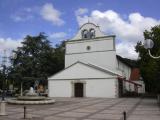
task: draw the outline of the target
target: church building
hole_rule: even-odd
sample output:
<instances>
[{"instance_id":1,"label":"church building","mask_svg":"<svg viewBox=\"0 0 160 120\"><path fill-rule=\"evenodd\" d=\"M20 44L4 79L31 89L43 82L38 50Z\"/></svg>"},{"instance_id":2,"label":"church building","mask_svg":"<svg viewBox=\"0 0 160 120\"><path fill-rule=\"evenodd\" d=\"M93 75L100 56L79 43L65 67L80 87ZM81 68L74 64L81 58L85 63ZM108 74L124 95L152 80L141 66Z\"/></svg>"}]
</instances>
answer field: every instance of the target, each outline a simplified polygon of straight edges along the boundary
<instances>
[{"instance_id":1,"label":"church building","mask_svg":"<svg viewBox=\"0 0 160 120\"><path fill-rule=\"evenodd\" d=\"M105 36L100 30L99 26L92 23L87 23L82 25L79 29L78 33L70 40L66 41L65 62L65 69L59 72L48 78L48 83L49 97L98 97L113 98L120 97L126 90L130 90L134 91L135 90L140 93L144 92L144 86L143 82L138 82L130 81L130 77L132 72L132 67L124 62L120 59L121 57L116 55L115 40L115 36L113 35ZM132 88L129 87L132 86Z\"/></svg>"}]
</instances>

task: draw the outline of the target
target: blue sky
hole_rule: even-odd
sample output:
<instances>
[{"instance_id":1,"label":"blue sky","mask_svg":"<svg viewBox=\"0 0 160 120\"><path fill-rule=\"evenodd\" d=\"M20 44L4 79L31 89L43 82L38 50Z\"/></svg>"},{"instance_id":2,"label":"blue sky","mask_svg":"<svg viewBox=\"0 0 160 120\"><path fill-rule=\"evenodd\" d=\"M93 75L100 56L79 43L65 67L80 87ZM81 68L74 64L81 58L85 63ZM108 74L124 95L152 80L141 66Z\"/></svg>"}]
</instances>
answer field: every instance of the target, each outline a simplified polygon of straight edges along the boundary
<instances>
[{"instance_id":1,"label":"blue sky","mask_svg":"<svg viewBox=\"0 0 160 120\"><path fill-rule=\"evenodd\" d=\"M53 46L63 40L71 38L75 35L78 30L79 26L89 20L94 23L100 25L102 31L108 34L115 34L117 41L117 53L124 57L135 58L138 56L134 51L134 47L137 41L142 41L143 37L143 31L151 27L160 23L160 17L159 13L160 9L160 0L98 0L0 0L0 53L4 49L10 50L15 48L20 45L21 40L27 35L36 35L41 32L45 32L49 37L48 39L52 42Z\"/></svg>"}]
</instances>

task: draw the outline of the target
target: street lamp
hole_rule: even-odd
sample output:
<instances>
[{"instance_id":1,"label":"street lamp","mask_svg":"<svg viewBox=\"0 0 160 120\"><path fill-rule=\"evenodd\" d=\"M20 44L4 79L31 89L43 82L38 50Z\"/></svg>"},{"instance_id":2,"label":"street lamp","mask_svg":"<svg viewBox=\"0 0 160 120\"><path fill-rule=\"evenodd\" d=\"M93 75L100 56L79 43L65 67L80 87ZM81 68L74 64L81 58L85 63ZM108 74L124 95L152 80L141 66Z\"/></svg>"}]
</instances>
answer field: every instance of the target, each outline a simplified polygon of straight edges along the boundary
<instances>
[{"instance_id":1,"label":"street lamp","mask_svg":"<svg viewBox=\"0 0 160 120\"><path fill-rule=\"evenodd\" d=\"M148 50L149 56L154 59L156 59L160 58L160 56L153 56L151 53L150 49L152 49L154 45L154 42L150 39L148 39L144 41L144 48Z\"/></svg>"},{"instance_id":2,"label":"street lamp","mask_svg":"<svg viewBox=\"0 0 160 120\"><path fill-rule=\"evenodd\" d=\"M151 58L155 59L159 59L160 57L160 56L153 56L151 53L150 49L153 48L154 44L154 42L152 40L148 39L146 40L145 40L144 44L144 48L147 49L148 49L149 54ZM157 98L158 100L159 105L160 103L160 94L159 93Z\"/></svg>"}]
</instances>

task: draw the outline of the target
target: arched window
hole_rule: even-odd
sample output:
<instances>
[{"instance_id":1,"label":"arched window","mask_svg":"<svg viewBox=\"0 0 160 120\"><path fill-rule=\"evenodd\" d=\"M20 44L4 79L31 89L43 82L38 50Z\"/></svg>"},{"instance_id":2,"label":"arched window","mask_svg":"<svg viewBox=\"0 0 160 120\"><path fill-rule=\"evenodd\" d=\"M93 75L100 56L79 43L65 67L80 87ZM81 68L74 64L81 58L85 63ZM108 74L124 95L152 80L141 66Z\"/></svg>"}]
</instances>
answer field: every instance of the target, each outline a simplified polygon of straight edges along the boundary
<instances>
[{"instance_id":1,"label":"arched window","mask_svg":"<svg viewBox=\"0 0 160 120\"><path fill-rule=\"evenodd\" d=\"M92 27L89 32L90 32L90 38L95 38L95 31Z\"/></svg>"},{"instance_id":2,"label":"arched window","mask_svg":"<svg viewBox=\"0 0 160 120\"><path fill-rule=\"evenodd\" d=\"M85 29L85 30L82 31L82 38L89 38L88 32L89 31Z\"/></svg>"}]
</instances>

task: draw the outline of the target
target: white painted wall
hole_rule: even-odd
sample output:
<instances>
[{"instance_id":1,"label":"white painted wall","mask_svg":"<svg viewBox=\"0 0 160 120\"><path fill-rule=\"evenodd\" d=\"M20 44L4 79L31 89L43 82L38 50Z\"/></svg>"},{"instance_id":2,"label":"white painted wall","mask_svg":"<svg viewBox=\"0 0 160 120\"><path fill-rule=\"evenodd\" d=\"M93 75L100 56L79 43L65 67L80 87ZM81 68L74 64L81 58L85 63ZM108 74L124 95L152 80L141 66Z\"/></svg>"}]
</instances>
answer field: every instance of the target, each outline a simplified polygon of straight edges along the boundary
<instances>
[{"instance_id":1,"label":"white painted wall","mask_svg":"<svg viewBox=\"0 0 160 120\"><path fill-rule=\"evenodd\" d=\"M116 79L105 79L103 80L87 80L86 89L86 96L89 97L101 97L112 98L116 98Z\"/></svg>"},{"instance_id":2,"label":"white painted wall","mask_svg":"<svg viewBox=\"0 0 160 120\"><path fill-rule=\"evenodd\" d=\"M122 71L123 71L123 73L127 80L131 79L130 78L131 72L131 67L128 66L117 59L118 65L118 69Z\"/></svg>"},{"instance_id":3,"label":"white painted wall","mask_svg":"<svg viewBox=\"0 0 160 120\"><path fill-rule=\"evenodd\" d=\"M128 91L134 91L134 84L127 82L125 82L125 89Z\"/></svg>"},{"instance_id":4,"label":"white painted wall","mask_svg":"<svg viewBox=\"0 0 160 120\"><path fill-rule=\"evenodd\" d=\"M131 67L125 64L117 59L118 69L122 71L123 72L123 76L127 79L125 80L128 80L130 79L131 71ZM123 87L124 85L123 90L124 93L127 91L125 90L130 91L135 90L132 88L134 88L133 84L131 84L127 82L123 81Z\"/></svg>"},{"instance_id":5,"label":"white painted wall","mask_svg":"<svg viewBox=\"0 0 160 120\"><path fill-rule=\"evenodd\" d=\"M71 97L71 93L72 89L71 82L70 80L57 80L59 81L53 80L48 80L48 85L49 93L49 97Z\"/></svg>"},{"instance_id":6,"label":"white painted wall","mask_svg":"<svg viewBox=\"0 0 160 120\"><path fill-rule=\"evenodd\" d=\"M73 80L80 79L84 79L88 78L86 79L99 78L112 78L114 77L115 79L116 75L112 75L112 74L101 71L86 65L81 63L77 63L75 64L59 73L55 75L48 78L49 79L53 80L64 79L68 79L72 80L73 78Z\"/></svg>"},{"instance_id":7,"label":"white painted wall","mask_svg":"<svg viewBox=\"0 0 160 120\"><path fill-rule=\"evenodd\" d=\"M116 79L98 79L96 80L92 79L94 80L89 79L91 80L82 80L86 82L86 97L98 97L111 98L115 98L116 96L116 85L115 83ZM70 97L72 96L72 92L75 92L73 91L72 90L72 80L49 80L49 97Z\"/></svg>"},{"instance_id":8,"label":"white painted wall","mask_svg":"<svg viewBox=\"0 0 160 120\"><path fill-rule=\"evenodd\" d=\"M113 37L108 37L104 38L96 39L88 40L74 41L70 41L66 42L66 54L81 53L87 52L104 51L115 50L114 46L114 42ZM87 46L90 46L91 49L89 50L87 50Z\"/></svg>"},{"instance_id":9,"label":"white painted wall","mask_svg":"<svg viewBox=\"0 0 160 120\"><path fill-rule=\"evenodd\" d=\"M116 62L116 58L115 51L109 51L107 52L97 52L89 53L79 54L65 55L65 67L69 66L74 63L78 61L84 62L85 63L89 63L101 66L108 68L115 69L117 66Z\"/></svg>"},{"instance_id":10,"label":"white painted wall","mask_svg":"<svg viewBox=\"0 0 160 120\"><path fill-rule=\"evenodd\" d=\"M67 41L66 44L65 62L65 67L67 67L78 61L84 62L85 63L89 63L113 69L117 69L116 53L115 48L115 36L104 36L99 29L99 27L89 23L90 24L85 24L85 25L81 27L76 36L74 39L74 40ZM100 37L99 38L87 39L82 39L81 36L81 31L84 29L90 29L92 28L96 29L95 30L96 37ZM90 46L90 50L87 49L87 46Z\"/></svg>"}]
</instances>

